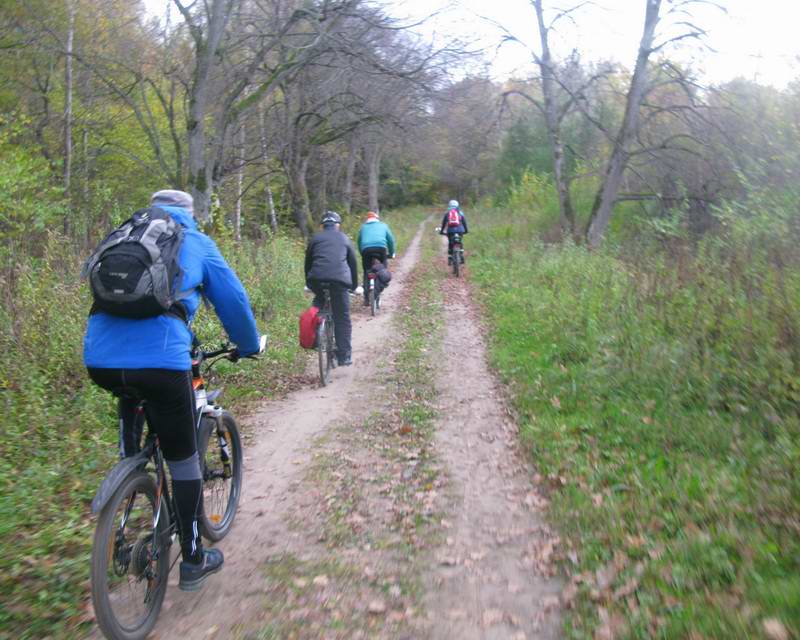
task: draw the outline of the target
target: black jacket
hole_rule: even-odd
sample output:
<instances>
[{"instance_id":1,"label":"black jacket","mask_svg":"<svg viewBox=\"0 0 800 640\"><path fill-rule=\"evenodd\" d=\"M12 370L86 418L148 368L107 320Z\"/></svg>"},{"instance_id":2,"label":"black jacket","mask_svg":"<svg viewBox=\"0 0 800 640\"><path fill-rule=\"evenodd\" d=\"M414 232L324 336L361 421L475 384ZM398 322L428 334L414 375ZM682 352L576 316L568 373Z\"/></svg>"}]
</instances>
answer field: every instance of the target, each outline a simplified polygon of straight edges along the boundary
<instances>
[{"instance_id":1,"label":"black jacket","mask_svg":"<svg viewBox=\"0 0 800 640\"><path fill-rule=\"evenodd\" d=\"M305 275L307 281L325 281L339 283L351 289L355 289L358 285L356 254L350 239L343 233L331 226L315 234L308 245L305 258Z\"/></svg>"}]
</instances>

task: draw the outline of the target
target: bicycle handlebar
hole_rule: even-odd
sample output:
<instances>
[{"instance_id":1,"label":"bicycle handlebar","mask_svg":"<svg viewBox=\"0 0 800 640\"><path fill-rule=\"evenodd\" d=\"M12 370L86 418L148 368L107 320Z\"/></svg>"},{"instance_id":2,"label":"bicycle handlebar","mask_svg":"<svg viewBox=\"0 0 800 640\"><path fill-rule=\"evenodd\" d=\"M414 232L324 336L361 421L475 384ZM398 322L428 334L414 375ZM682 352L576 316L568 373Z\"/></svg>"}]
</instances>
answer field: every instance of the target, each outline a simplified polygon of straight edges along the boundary
<instances>
[{"instance_id":1,"label":"bicycle handlebar","mask_svg":"<svg viewBox=\"0 0 800 640\"><path fill-rule=\"evenodd\" d=\"M202 361L220 356L227 356L231 361L235 362L239 360L240 356L238 347L231 347L229 343L226 343L218 349L210 351L205 351L201 349L199 343L195 343L196 354ZM265 334L260 336L259 343L259 351L245 357L255 359L259 355L265 351L267 344L267 337Z\"/></svg>"},{"instance_id":2,"label":"bicycle handlebar","mask_svg":"<svg viewBox=\"0 0 800 640\"><path fill-rule=\"evenodd\" d=\"M221 348L213 351L201 351L200 354L203 360L227 354L231 354L235 352L238 352L238 348L226 345Z\"/></svg>"}]
</instances>

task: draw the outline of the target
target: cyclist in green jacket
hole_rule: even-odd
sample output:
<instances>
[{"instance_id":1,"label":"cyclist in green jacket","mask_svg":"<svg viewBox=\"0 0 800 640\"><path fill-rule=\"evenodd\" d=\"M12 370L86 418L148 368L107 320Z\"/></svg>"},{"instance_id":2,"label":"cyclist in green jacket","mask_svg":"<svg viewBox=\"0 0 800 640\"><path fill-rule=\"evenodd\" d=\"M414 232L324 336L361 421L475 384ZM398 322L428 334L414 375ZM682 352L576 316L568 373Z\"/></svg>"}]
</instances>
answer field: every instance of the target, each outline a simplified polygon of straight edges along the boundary
<instances>
[{"instance_id":1,"label":"cyclist in green jacket","mask_svg":"<svg viewBox=\"0 0 800 640\"><path fill-rule=\"evenodd\" d=\"M362 257L363 281L366 285L368 279L368 275L374 259L378 259L384 266L388 268L388 258L394 258L396 253L396 244L395 239L388 225L380 220L379 216L376 212L368 211L366 220L359 230L358 239L358 249ZM369 306L369 291L365 285L364 290L364 306Z\"/></svg>"}]
</instances>

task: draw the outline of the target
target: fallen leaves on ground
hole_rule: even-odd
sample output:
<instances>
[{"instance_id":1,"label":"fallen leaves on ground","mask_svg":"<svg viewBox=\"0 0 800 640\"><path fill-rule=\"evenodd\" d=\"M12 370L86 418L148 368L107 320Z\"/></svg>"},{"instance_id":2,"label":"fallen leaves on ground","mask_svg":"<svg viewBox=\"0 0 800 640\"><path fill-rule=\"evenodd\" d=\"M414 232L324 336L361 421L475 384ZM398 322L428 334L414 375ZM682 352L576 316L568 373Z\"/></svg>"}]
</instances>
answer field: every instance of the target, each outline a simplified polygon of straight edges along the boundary
<instances>
[{"instance_id":1,"label":"fallen leaves on ground","mask_svg":"<svg viewBox=\"0 0 800 640\"><path fill-rule=\"evenodd\" d=\"M790 636L788 631L784 624L779 620L775 618L771 618L763 620L763 628L765 634L769 640L789 640Z\"/></svg>"}]
</instances>

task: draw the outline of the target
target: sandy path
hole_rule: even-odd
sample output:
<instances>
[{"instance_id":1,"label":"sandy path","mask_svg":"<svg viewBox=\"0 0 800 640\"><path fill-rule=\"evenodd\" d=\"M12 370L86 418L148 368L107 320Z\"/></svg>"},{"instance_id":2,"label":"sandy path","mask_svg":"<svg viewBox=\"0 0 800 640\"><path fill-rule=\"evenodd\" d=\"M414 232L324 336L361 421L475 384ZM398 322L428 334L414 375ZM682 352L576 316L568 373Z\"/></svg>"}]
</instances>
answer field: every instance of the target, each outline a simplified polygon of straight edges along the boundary
<instances>
[{"instance_id":1,"label":"sandy path","mask_svg":"<svg viewBox=\"0 0 800 640\"><path fill-rule=\"evenodd\" d=\"M552 639L560 636L559 596L562 586L549 562L558 540L542 521L542 500L532 482L533 472L519 451L517 430L505 408L502 393L487 366L483 333L465 280L449 277L442 286L447 318L442 357L438 360L439 412L435 438L436 458L447 468L448 503L444 522L446 543L433 550L425 577L424 616L413 621L400 638L463 639ZM198 593L188 594L177 589L177 571L173 571L164 607L151 638L165 640L180 638L219 639L241 637L243 630L257 628L265 618L264 566L267 559L312 548L313 521L306 531L286 524L294 517L313 517L314 490L302 477L316 452L311 440L364 414L363 398L376 378L376 360L365 356L386 346L394 329L392 314L402 308L402 292L419 257L424 222L399 264L382 313L376 319L359 313L354 320L354 366L334 369L332 386L303 388L282 400L268 403L244 420L249 436L245 445L245 482L241 506L233 531L220 545L226 556L225 568ZM362 550L349 560L365 565L381 561ZM323 637L348 638L347 631ZM315 371L316 361L309 363L309 372ZM355 482L368 481L357 473Z\"/></svg>"},{"instance_id":2,"label":"sandy path","mask_svg":"<svg viewBox=\"0 0 800 640\"><path fill-rule=\"evenodd\" d=\"M517 429L505 409L500 390L486 364L486 350L482 331L470 299L470 290L464 279L450 277L444 284L446 323L444 346L445 358L440 377L440 419L436 432L439 454L449 470L456 504L446 546L440 552L428 578L427 606L430 613L430 634L432 638L473 639L547 639L559 637L558 595L562 587L549 562L556 540L542 520L542 500L532 485L533 472L520 454Z\"/></svg>"},{"instance_id":3,"label":"sandy path","mask_svg":"<svg viewBox=\"0 0 800 640\"><path fill-rule=\"evenodd\" d=\"M365 356L387 342L392 328L391 319L408 275L418 259L420 239L423 225L394 269L392 283L385 296L385 304L377 317L353 315L353 366L334 368L332 384L324 388L312 387L299 390L278 401L265 404L262 409L242 420L251 436L245 443L245 476L242 499L233 529L219 545L225 555L225 566L219 574L211 577L199 593L184 593L177 588L178 572L176 566L170 576L170 584L158 623L149 638L165 640L180 638L228 638L233 634L236 626L259 617L263 606L261 568L265 559L283 549L288 538L298 534L289 532L286 522L291 509L293 493L301 489L300 478L311 457L309 445L314 437L353 415L363 403L364 387L375 372L375 360ZM362 304L360 298L352 297L353 306ZM309 372L316 371L315 360L309 364ZM102 637L96 628L92 638Z\"/></svg>"}]
</instances>

